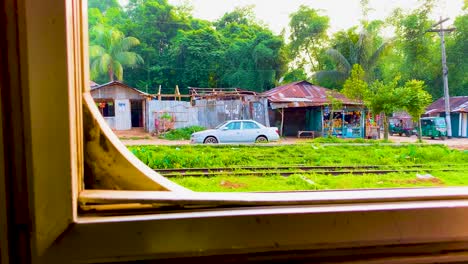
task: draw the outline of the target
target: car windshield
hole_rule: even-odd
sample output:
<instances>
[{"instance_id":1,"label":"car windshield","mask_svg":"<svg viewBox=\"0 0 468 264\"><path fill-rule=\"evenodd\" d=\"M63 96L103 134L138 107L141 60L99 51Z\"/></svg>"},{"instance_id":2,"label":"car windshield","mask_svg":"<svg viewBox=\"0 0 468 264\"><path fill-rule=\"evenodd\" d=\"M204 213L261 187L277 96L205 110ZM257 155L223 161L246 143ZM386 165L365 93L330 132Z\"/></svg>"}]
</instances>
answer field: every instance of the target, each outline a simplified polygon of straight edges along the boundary
<instances>
[{"instance_id":1,"label":"car windshield","mask_svg":"<svg viewBox=\"0 0 468 264\"><path fill-rule=\"evenodd\" d=\"M219 129L220 128L229 122L227 121L224 122L215 127L215 129Z\"/></svg>"},{"instance_id":2,"label":"car windshield","mask_svg":"<svg viewBox=\"0 0 468 264\"><path fill-rule=\"evenodd\" d=\"M436 126L444 126L445 128L445 120L443 119L435 119L435 122Z\"/></svg>"}]
</instances>

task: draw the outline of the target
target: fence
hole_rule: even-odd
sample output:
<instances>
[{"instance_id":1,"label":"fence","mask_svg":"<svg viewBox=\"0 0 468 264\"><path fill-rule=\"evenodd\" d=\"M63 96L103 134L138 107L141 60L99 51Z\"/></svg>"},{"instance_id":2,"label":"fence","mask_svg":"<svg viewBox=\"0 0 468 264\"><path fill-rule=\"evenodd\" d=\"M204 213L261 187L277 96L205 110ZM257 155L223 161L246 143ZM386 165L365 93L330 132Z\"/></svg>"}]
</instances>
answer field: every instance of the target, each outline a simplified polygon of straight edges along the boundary
<instances>
[{"instance_id":1,"label":"fence","mask_svg":"<svg viewBox=\"0 0 468 264\"><path fill-rule=\"evenodd\" d=\"M269 126L269 121L266 109L266 101L219 100L202 99L193 101L193 106L190 102L180 101L169 101L155 100L149 101L148 114L148 132L156 132L156 126L166 122L166 120L161 121L161 116L171 116L174 123L172 128L181 128L191 126L202 126L208 128L213 128L226 120L247 119L253 119L265 125Z\"/></svg>"}]
</instances>

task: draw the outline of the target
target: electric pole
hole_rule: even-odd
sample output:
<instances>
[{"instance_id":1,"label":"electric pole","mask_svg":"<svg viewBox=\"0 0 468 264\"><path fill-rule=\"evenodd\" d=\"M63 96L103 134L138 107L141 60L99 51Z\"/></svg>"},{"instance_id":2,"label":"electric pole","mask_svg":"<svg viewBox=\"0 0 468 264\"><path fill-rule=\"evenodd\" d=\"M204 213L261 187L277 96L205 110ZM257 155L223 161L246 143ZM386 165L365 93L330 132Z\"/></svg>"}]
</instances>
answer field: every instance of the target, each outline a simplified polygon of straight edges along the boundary
<instances>
[{"instance_id":1,"label":"electric pole","mask_svg":"<svg viewBox=\"0 0 468 264\"><path fill-rule=\"evenodd\" d=\"M446 64L445 37L444 39L445 32L451 32L455 30L455 28L451 28L445 29L443 27L443 23L450 19L448 18L442 19L441 16L439 22L435 23L430 30L427 30L427 32L438 32L441 39L442 62L443 83L444 89L445 112L445 117L447 125L447 137L451 139L452 133L451 125L450 110L450 101L448 85L448 68ZM440 25L439 29L434 28Z\"/></svg>"}]
</instances>

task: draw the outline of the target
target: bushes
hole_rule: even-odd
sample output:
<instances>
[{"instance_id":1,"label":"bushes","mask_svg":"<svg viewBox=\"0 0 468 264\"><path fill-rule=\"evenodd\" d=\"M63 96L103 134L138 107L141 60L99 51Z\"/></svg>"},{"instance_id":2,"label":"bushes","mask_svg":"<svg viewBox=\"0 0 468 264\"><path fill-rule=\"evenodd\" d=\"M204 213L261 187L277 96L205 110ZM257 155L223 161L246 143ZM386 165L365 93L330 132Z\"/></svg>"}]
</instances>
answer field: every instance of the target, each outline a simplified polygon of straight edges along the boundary
<instances>
[{"instance_id":1,"label":"bushes","mask_svg":"<svg viewBox=\"0 0 468 264\"><path fill-rule=\"evenodd\" d=\"M180 128L172 130L169 131L161 135L160 138L166 139L169 140L186 140L190 139L191 134L195 132L201 131L206 129L206 128L199 126L189 126L191 127Z\"/></svg>"}]
</instances>

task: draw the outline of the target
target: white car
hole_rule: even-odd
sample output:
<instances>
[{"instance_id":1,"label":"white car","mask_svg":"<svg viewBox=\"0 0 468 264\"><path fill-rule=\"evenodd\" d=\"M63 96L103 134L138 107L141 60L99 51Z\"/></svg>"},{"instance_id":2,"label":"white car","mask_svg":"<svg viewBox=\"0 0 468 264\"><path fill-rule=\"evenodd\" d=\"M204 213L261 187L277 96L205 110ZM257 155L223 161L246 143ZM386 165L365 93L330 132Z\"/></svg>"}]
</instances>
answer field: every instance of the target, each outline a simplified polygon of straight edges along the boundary
<instances>
[{"instance_id":1,"label":"white car","mask_svg":"<svg viewBox=\"0 0 468 264\"><path fill-rule=\"evenodd\" d=\"M212 144L217 143L239 143L252 142L265 143L271 141L275 141L279 140L279 135L278 128L274 127L267 127L253 120L230 120L219 125L215 128L193 133L191 136L191 143L208 143Z\"/></svg>"}]
</instances>

